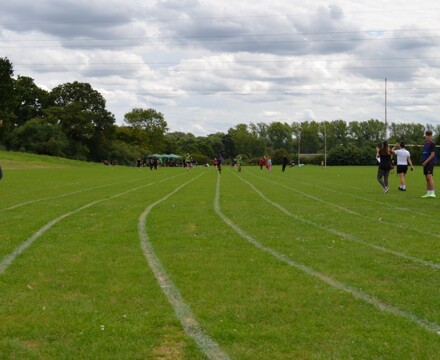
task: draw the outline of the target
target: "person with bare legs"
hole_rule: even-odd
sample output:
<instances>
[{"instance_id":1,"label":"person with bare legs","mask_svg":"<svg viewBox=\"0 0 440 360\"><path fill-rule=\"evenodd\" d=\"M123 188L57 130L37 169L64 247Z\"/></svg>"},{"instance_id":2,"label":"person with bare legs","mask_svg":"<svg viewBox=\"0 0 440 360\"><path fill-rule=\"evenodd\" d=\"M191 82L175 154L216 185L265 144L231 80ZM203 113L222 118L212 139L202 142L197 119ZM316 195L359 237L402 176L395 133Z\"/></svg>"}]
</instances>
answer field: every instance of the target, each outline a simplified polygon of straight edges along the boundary
<instances>
[{"instance_id":1,"label":"person with bare legs","mask_svg":"<svg viewBox=\"0 0 440 360\"><path fill-rule=\"evenodd\" d=\"M409 164L412 172L414 169L411 158L410 153L405 147L405 143L401 141L400 145L400 149L395 149L398 145L397 143L391 150L392 153L396 154L397 158L397 174L399 175L400 185L398 189L400 191L406 191L406 181L405 177L408 169Z\"/></svg>"},{"instance_id":2,"label":"person with bare legs","mask_svg":"<svg viewBox=\"0 0 440 360\"><path fill-rule=\"evenodd\" d=\"M435 149L435 144L432 140L432 131L428 130L425 133L425 143L422 154L422 160L423 170L426 180L427 193L421 197L424 198L436 198L435 191L435 185L433 177L434 167L436 162Z\"/></svg>"}]
</instances>

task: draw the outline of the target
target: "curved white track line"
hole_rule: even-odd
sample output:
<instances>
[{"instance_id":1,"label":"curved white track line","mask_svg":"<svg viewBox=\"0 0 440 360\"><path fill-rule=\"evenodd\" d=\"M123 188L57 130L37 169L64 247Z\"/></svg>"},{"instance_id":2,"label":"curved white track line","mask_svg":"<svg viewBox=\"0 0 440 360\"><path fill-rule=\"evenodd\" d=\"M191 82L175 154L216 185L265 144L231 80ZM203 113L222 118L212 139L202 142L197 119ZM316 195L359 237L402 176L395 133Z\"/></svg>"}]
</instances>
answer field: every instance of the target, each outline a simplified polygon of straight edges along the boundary
<instances>
[{"instance_id":1,"label":"curved white track line","mask_svg":"<svg viewBox=\"0 0 440 360\"><path fill-rule=\"evenodd\" d=\"M252 184L245 180L240 177L240 181L241 180L246 183L261 197L266 201L287 215L297 220L312 226L323 230L336 235L353 242L369 247L382 252L391 254L398 257L435 269L440 269L440 264L425 260L393 250L377 245L370 243L360 239L353 235L310 221L292 213L280 205L274 202L269 199ZM310 197L320 202L326 203L323 200L319 199L305 193L304 196ZM357 216L357 213L351 211L346 209L349 212ZM277 184L283 186L285 185L279 184ZM339 207L337 207L343 209L345 208Z\"/></svg>"},{"instance_id":2,"label":"curved white track line","mask_svg":"<svg viewBox=\"0 0 440 360\"><path fill-rule=\"evenodd\" d=\"M265 246L253 238L234 223L222 213L219 205L220 187L220 176L218 176L214 205L215 210L219 217L235 231L250 243L259 249L273 256L288 265L302 271L308 275L316 278L326 283L332 287L343 291L350 294L354 297L367 303L383 311L411 321L412 322L425 329L440 335L440 325L418 317L411 313L399 309L361 291L347 285L317 271L312 268L292 260L285 255L270 248Z\"/></svg>"},{"instance_id":3,"label":"curved white track line","mask_svg":"<svg viewBox=\"0 0 440 360\"><path fill-rule=\"evenodd\" d=\"M360 196L348 192L344 192L327 187L325 187L318 185L310 183L305 183L309 186L313 186L313 187L338 194L342 194L342 196L347 196L367 202L378 204L382 206L383 206L383 202ZM393 204L387 204L387 208L393 209L397 211L402 211L412 213L414 212L414 209L396 206ZM422 213L417 213L425 218L433 218L437 220L439 218L430 214ZM299 181L299 183L305 184L304 181ZM422 202L423 200L419 198ZM278 176L275 177L279 178Z\"/></svg>"},{"instance_id":4,"label":"curved white track line","mask_svg":"<svg viewBox=\"0 0 440 360\"><path fill-rule=\"evenodd\" d=\"M336 208L340 210L359 217L366 219L370 221L377 222L377 220L349 209L343 207L333 203L322 200L322 199L301 191L276 182L270 180L264 179L265 181L270 182L279 186L281 186L287 189L295 192L305 197L307 197L323 204L332 208ZM381 220L381 224L388 224L393 227L407 231L412 231L424 236L430 236L440 238L440 234L430 233L425 231L421 231L411 227L402 226L402 225L390 222L385 220ZM362 197L353 196L356 198L363 199ZM399 210L403 210L403 208L398 208ZM377 202L382 205L384 203ZM315 185L315 187L321 188L320 187ZM325 189L331 191L331 189ZM347 193L343 195L348 195ZM250 175L257 176L252 174Z\"/></svg>"},{"instance_id":5,"label":"curved white track line","mask_svg":"<svg viewBox=\"0 0 440 360\"><path fill-rule=\"evenodd\" d=\"M142 179L136 179L134 180L124 181L93 187L79 190L54 196L43 198L32 200L9 207L8 208L0 209L0 213L6 211L11 210L27 205L38 202L60 198L66 197L71 195L78 194L84 192L102 188L115 185L124 183L133 182Z\"/></svg>"},{"instance_id":6,"label":"curved white track line","mask_svg":"<svg viewBox=\"0 0 440 360\"><path fill-rule=\"evenodd\" d=\"M164 201L176 193L182 188L202 175L202 173L196 177L183 184L167 195L149 206L145 210L139 217L138 230L140 240L143 253L159 284L174 310L177 317L181 323L185 332L194 339L197 344L207 357L211 359L230 359L220 348L218 344L205 333L197 321L189 306L185 302L178 289L167 274L165 269L160 260L157 256L151 243L146 228L146 220L149 213L155 206Z\"/></svg>"},{"instance_id":7,"label":"curved white track line","mask_svg":"<svg viewBox=\"0 0 440 360\"><path fill-rule=\"evenodd\" d=\"M69 216L77 213L92 206L104 201L112 199L129 193L150 185L155 183L149 183L112 196L102 199L94 201L79 208L70 212L66 213L51 221L45 225L41 228L29 238L20 245L12 252L8 255L3 258L0 262L0 275L11 265L20 254L28 248L42 235L47 231L54 225L65 218Z\"/></svg>"}]
</instances>

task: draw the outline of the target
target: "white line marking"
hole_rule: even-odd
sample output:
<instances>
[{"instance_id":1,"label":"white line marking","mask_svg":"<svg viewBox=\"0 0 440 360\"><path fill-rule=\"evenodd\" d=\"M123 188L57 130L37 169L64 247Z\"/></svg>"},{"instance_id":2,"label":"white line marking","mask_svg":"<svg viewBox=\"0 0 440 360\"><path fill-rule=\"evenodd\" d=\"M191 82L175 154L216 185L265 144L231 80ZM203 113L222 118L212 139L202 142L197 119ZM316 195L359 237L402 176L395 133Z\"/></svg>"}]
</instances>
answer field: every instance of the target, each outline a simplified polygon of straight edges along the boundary
<instances>
[{"instance_id":1,"label":"white line marking","mask_svg":"<svg viewBox=\"0 0 440 360\"><path fill-rule=\"evenodd\" d=\"M66 213L51 221L45 225L41 228L29 238L20 245L12 252L8 255L3 258L0 263L0 275L11 265L20 254L28 248L42 235L47 231L54 225L65 218L69 216L77 213L92 206L104 201L112 199L129 193L137 190L144 187L151 185L155 183L150 183L145 185L135 188L129 190L106 198L94 201L79 208L70 212Z\"/></svg>"},{"instance_id":2,"label":"white line marking","mask_svg":"<svg viewBox=\"0 0 440 360\"><path fill-rule=\"evenodd\" d=\"M342 192L331 188L309 183L306 183L306 185L315 187L323 190L332 192L338 194L342 194L343 196L347 196L367 202L378 204L382 206L383 206L383 202L363 197L346 192ZM413 213L415 209L401 207L393 205L394 204L387 204L387 208L393 209L397 211L403 211L411 213ZM433 218L438 219L438 217L428 214L420 212L417 213L425 218ZM298 182L304 184L303 180Z\"/></svg>"},{"instance_id":3,"label":"white line marking","mask_svg":"<svg viewBox=\"0 0 440 360\"><path fill-rule=\"evenodd\" d=\"M307 197L323 204L330 207L335 208L366 219L374 222L378 221L375 219L351 210L330 202L328 202L314 196L296 189L292 188L280 183L275 182L270 180L264 179L265 181L273 183L295 192L305 197ZM411 227L408 227L398 224L384 220L380 220L384 224L388 224L396 228L408 231L416 232L424 236L430 236L440 238L440 234L436 234L425 231L421 231ZM350 195L356 198L363 199L363 198L352 195ZM399 210L406 210L403 208L396 208ZM383 206L383 203L378 202L379 204ZM254 173L250 175L256 176ZM315 187L321 188L320 187L315 185ZM331 191L331 189L325 189ZM348 195L347 193L343 195ZM412 212L415 210L411 210Z\"/></svg>"},{"instance_id":4,"label":"white line marking","mask_svg":"<svg viewBox=\"0 0 440 360\"><path fill-rule=\"evenodd\" d=\"M292 260L285 255L265 246L253 238L234 223L222 213L219 205L220 187L220 176L218 176L214 205L215 210L219 217L235 231L250 243L261 250L271 255L290 266L300 270L312 277L318 278L320 280L337 289L342 290L350 294L354 297L367 303L372 305L382 311L390 313L396 316L404 318L412 322L425 329L440 335L440 325L418 317L411 313L399 309L361 291L353 288L349 286L317 271L312 268Z\"/></svg>"},{"instance_id":5,"label":"white line marking","mask_svg":"<svg viewBox=\"0 0 440 360\"><path fill-rule=\"evenodd\" d=\"M245 180L239 177L242 181L246 183L261 197L275 207L287 215L297 220L317 228L324 230L328 232L339 236L350 241L369 247L382 252L391 254L398 257L435 269L440 269L440 264L425 260L393 250L377 245L370 243L360 239L353 235L340 231L334 229L321 224L315 223L309 220L305 219L290 212L286 209L277 203L273 202L269 199L262 193L252 184ZM313 198L318 201L325 203L324 201L307 194L303 195L308 197ZM356 214L356 213L346 209L348 211L351 213ZM285 185L279 184L277 184L283 186Z\"/></svg>"},{"instance_id":6,"label":"white line marking","mask_svg":"<svg viewBox=\"0 0 440 360\"><path fill-rule=\"evenodd\" d=\"M202 173L196 177L183 184L167 195L149 206L145 210L139 217L138 230L141 245L144 255L158 282L169 302L172 306L178 319L181 323L184 330L188 335L192 337L207 357L211 359L229 359L228 355L221 350L218 344L205 333L197 321L189 306L185 302L178 289L167 274L165 269L160 260L157 256L151 243L146 228L146 220L149 213L155 206L164 201L179 191L183 187L200 177Z\"/></svg>"},{"instance_id":7,"label":"white line marking","mask_svg":"<svg viewBox=\"0 0 440 360\"><path fill-rule=\"evenodd\" d=\"M108 184L103 185L75 191L45 198L42 198L29 201L22 203L6 208L0 210L0 212L11 210L27 205L38 202L49 200L66 197L70 195L72 195L80 193L97 189L115 185L124 183L133 182L141 179L133 179L135 180L124 181Z\"/></svg>"}]
</instances>

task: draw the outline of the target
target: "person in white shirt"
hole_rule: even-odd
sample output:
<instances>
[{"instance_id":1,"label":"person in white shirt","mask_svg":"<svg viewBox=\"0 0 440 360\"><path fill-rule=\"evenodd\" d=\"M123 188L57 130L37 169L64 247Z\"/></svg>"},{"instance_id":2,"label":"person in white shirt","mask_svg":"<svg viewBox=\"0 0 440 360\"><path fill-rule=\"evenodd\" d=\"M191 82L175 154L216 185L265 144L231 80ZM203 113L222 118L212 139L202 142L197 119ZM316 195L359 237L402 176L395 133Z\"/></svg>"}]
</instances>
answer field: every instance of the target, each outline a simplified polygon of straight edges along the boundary
<instances>
[{"instance_id":1,"label":"person in white shirt","mask_svg":"<svg viewBox=\"0 0 440 360\"><path fill-rule=\"evenodd\" d=\"M395 149L400 144L395 144L391 151L397 156L397 173L400 179L400 185L398 190L402 191L406 191L406 181L405 176L407 172L409 163L412 172L414 169L411 159L410 153L405 147L405 143L401 141L400 145L400 149Z\"/></svg>"}]
</instances>

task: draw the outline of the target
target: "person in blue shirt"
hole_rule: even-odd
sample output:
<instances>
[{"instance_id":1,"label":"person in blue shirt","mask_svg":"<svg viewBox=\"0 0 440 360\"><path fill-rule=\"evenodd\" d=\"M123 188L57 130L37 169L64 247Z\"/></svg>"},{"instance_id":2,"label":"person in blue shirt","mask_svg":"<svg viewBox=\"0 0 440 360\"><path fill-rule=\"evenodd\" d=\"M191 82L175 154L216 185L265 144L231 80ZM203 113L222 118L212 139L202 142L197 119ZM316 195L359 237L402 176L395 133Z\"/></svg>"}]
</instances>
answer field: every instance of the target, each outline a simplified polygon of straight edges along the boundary
<instances>
[{"instance_id":1,"label":"person in blue shirt","mask_svg":"<svg viewBox=\"0 0 440 360\"><path fill-rule=\"evenodd\" d=\"M435 150L435 144L432 140L432 131L428 130L425 133L425 143L422 154L422 160L423 170L426 180L427 193L421 197L424 198L436 198L435 191L435 185L433 177L434 167L436 161Z\"/></svg>"}]
</instances>

